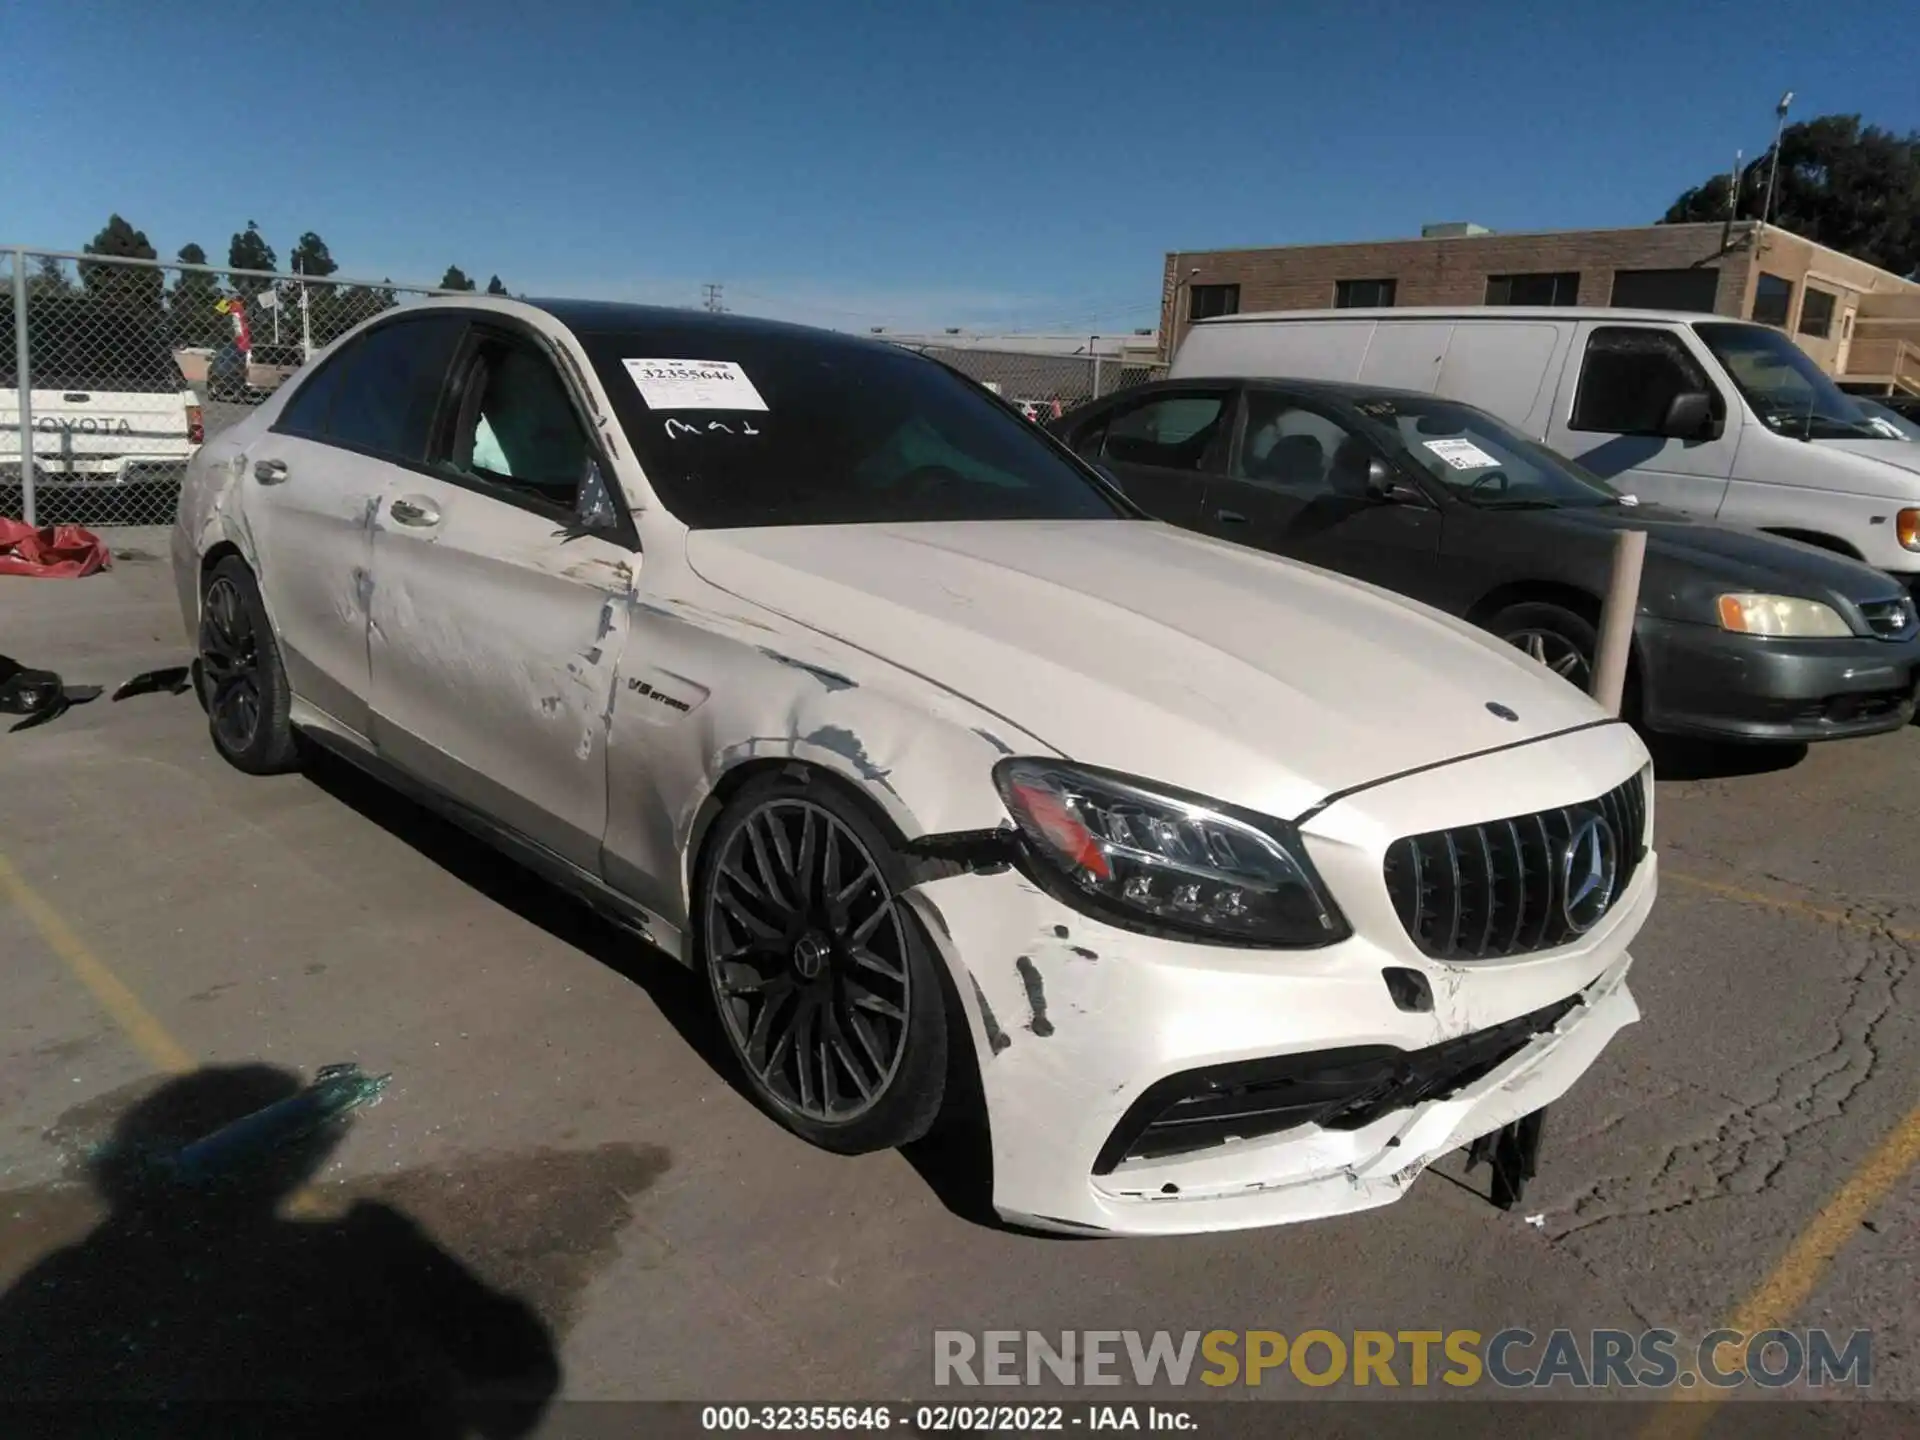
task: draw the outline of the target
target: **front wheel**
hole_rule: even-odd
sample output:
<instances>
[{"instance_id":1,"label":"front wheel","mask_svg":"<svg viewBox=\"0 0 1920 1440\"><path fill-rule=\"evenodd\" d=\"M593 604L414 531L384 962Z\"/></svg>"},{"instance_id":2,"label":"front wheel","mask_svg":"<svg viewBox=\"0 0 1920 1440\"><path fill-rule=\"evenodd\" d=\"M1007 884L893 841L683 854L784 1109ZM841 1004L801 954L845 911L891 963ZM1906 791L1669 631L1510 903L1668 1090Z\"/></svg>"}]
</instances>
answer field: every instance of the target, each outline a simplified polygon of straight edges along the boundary
<instances>
[{"instance_id":1,"label":"front wheel","mask_svg":"<svg viewBox=\"0 0 1920 1440\"><path fill-rule=\"evenodd\" d=\"M274 774L294 768L298 758L296 740L290 724L290 689L254 575L238 556L230 555L216 564L203 580L199 632L199 652L194 672L197 691L208 716L210 733L216 749L233 766L251 774Z\"/></svg>"},{"instance_id":2,"label":"front wheel","mask_svg":"<svg viewBox=\"0 0 1920 1440\"><path fill-rule=\"evenodd\" d=\"M1598 636L1592 624L1575 612L1550 603L1532 602L1511 606L1494 616L1487 628L1581 690L1591 693L1594 661L1598 646Z\"/></svg>"},{"instance_id":3,"label":"front wheel","mask_svg":"<svg viewBox=\"0 0 1920 1440\"><path fill-rule=\"evenodd\" d=\"M782 773L751 782L721 812L704 847L694 895L696 943L722 1029L754 1097L774 1118L802 1138L831 1151L851 1154L901 1146L927 1133L939 1111L944 1091L948 1038L938 962L912 913L897 898L904 879L895 847L859 806L829 783Z\"/></svg>"}]
</instances>

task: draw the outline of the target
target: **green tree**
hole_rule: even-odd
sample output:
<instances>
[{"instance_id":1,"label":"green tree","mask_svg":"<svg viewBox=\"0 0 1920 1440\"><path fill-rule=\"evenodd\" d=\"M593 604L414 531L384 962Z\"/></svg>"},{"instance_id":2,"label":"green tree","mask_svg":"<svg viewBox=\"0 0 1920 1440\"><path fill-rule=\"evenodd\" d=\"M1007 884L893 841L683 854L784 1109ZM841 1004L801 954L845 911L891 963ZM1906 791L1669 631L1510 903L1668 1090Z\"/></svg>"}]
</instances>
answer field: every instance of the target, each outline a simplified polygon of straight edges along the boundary
<instances>
[{"instance_id":1,"label":"green tree","mask_svg":"<svg viewBox=\"0 0 1920 1440\"><path fill-rule=\"evenodd\" d=\"M449 291L472 292L476 289L476 283L456 265L450 265L443 276L438 288Z\"/></svg>"},{"instance_id":2,"label":"green tree","mask_svg":"<svg viewBox=\"0 0 1920 1440\"><path fill-rule=\"evenodd\" d=\"M1775 224L1905 277L1920 273L1920 131L1902 136L1862 122L1858 115L1829 115L1785 127L1779 141L1779 164L1770 219ZM1773 153L1770 148L1741 171L1736 197L1730 193L1730 177L1721 173L1684 192L1669 208L1660 223L1726 220L1731 206L1734 219L1761 219Z\"/></svg>"},{"instance_id":3,"label":"green tree","mask_svg":"<svg viewBox=\"0 0 1920 1440\"><path fill-rule=\"evenodd\" d=\"M339 288L323 300L315 299L309 322L315 347L327 344L365 319L395 305L395 299L392 291L384 286L356 286Z\"/></svg>"},{"instance_id":4,"label":"green tree","mask_svg":"<svg viewBox=\"0 0 1920 1440\"><path fill-rule=\"evenodd\" d=\"M65 271L62 260L50 255L42 255L37 258L34 271L27 279L28 290L33 294L62 295L71 294L74 288ZM0 337L0 343L4 343L4 337Z\"/></svg>"},{"instance_id":5,"label":"green tree","mask_svg":"<svg viewBox=\"0 0 1920 1440\"><path fill-rule=\"evenodd\" d=\"M215 276L205 271L179 270L168 303L170 327L175 345L217 347L231 338L231 322L214 309L221 297ZM207 257L202 247L190 241L177 252L177 259L184 265L206 265Z\"/></svg>"},{"instance_id":6,"label":"green tree","mask_svg":"<svg viewBox=\"0 0 1920 1440\"><path fill-rule=\"evenodd\" d=\"M323 239L316 232L308 231L301 235L290 257L291 268L300 275L322 279L337 272L338 267ZM314 283L307 287L314 296L330 295L335 287L329 284Z\"/></svg>"},{"instance_id":7,"label":"green tree","mask_svg":"<svg viewBox=\"0 0 1920 1440\"><path fill-rule=\"evenodd\" d=\"M255 221L248 220L245 230L232 236L229 248L228 263L232 270L258 270L271 271L277 268L276 253L261 234ZM257 278L229 273L229 284L234 292L249 301L271 283Z\"/></svg>"},{"instance_id":8,"label":"green tree","mask_svg":"<svg viewBox=\"0 0 1920 1440\"><path fill-rule=\"evenodd\" d=\"M505 296L509 294L508 290L497 274L491 276L485 291L488 295Z\"/></svg>"},{"instance_id":9,"label":"green tree","mask_svg":"<svg viewBox=\"0 0 1920 1440\"><path fill-rule=\"evenodd\" d=\"M79 268L81 281L88 295L158 312L165 278L157 267L96 264L80 261ZM158 256L146 235L116 213L84 248L85 254L152 261Z\"/></svg>"}]
</instances>

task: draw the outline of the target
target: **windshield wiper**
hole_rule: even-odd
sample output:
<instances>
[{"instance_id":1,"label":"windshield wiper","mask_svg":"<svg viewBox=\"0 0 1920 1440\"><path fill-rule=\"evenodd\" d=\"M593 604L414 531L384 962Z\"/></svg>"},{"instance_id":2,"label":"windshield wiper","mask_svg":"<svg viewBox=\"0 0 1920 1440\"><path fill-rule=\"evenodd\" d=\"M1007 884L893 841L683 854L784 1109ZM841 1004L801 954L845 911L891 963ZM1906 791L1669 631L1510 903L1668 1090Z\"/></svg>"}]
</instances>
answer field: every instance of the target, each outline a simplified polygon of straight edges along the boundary
<instances>
[{"instance_id":1,"label":"windshield wiper","mask_svg":"<svg viewBox=\"0 0 1920 1440\"><path fill-rule=\"evenodd\" d=\"M1531 510L1562 508L1559 501L1535 498L1526 499L1517 498L1513 499L1475 502L1477 509L1506 511Z\"/></svg>"}]
</instances>

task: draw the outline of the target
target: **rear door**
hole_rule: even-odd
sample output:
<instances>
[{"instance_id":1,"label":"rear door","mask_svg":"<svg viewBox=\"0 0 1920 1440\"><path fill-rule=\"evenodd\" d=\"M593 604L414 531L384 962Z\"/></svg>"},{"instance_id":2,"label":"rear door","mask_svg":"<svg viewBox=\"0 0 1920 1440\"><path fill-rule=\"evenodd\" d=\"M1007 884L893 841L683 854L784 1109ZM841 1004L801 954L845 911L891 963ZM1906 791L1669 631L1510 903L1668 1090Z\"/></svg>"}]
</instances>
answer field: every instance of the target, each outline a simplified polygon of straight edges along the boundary
<instances>
[{"instance_id":1,"label":"rear door","mask_svg":"<svg viewBox=\"0 0 1920 1440\"><path fill-rule=\"evenodd\" d=\"M1083 455L1103 465L1115 477L1128 497L1156 518L1187 528L1197 527L1206 495L1208 474L1225 466L1236 388L1229 384L1168 387L1130 398L1109 411L1096 445L1091 436L1082 438Z\"/></svg>"},{"instance_id":2,"label":"rear door","mask_svg":"<svg viewBox=\"0 0 1920 1440\"><path fill-rule=\"evenodd\" d=\"M1575 337L1576 365L1570 365L1545 443L1627 493L1711 519L1718 513L1728 488L1739 431L1739 412L1675 329L1655 326L1583 321ZM1672 397L1684 391L1706 392L1722 430L1716 438L1684 440L1662 436L1659 428Z\"/></svg>"},{"instance_id":3,"label":"rear door","mask_svg":"<svg viewBox=\"0 0 1920 1440\"><path fill-rule=\"evenodd\" d=\"M1251 386L1242 401L1243 422L1224 473L1211 483L1200 528L1218 537L1310 563L1424 599L1434 592L1442 526L1438 510L1411 497L1389 501L1369 489L1369 465L1386 457L1374 443L1317 398Z\"/></svg>"},{"instance_id":4,"label":"rear door","mask_svg":"<svg viewBox=\"0 0 1920 1440\"><path fill-rule=\"evenodd\" d=\"M631 520L620 504L582 403L553 360L549 342L529 328L491 316L471 332L458 358L425 468L409 474L388 498L373 537L371 660L373 737L378 750L457 800L510 826L580 868L598 875L607 814L607 739L618 664L628 631L629 600L640 559Z\"/></svg>"},{"instance_id":5,"label":"rear door","mask_svg":"<svg viewBox=\"0 0 1920 1440\"><path fill-rule=\"evenodd\" d=\"M373 530L391 494L424 460L436 403L466 321L456 314L442 312L386 322L362 334L321 365L289 399L269 430L242 456L244 508L253 529L261 565L260 582L295 693L356 735L367 736L371 677L367 644L373 558Z\"/></svg>"}]
</instances>

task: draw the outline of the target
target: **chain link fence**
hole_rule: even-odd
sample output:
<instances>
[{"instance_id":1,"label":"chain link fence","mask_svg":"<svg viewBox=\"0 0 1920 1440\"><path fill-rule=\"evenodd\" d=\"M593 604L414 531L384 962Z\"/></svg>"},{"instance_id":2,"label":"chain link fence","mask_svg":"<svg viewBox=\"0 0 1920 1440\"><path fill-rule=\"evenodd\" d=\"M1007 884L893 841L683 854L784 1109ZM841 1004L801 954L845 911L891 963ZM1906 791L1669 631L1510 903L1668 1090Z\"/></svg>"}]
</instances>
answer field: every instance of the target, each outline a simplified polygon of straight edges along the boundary
<instances>
[{"instance_id":1,"label":"chain link fence","mask_svg":"<svg viewBox=\"0 0 1920 1440\"><path fill-rule=\"evenodd\" d=\"M0 515L41 524L74 523L96 526L171 524L186 464L200 444L249 413L321 348L368 316L442 292L428 287L352 281L16 248L0 256Z\"/></svg>"},{"instance_id":2,"label":"chain link fence","mask_svg":"<svg viewBox=\"0 0 1920 1440\"><path fill-rule=\"evenodd\" d=\"M1165 376L1166 365L1103 354L1052 354L908 343L904 346L938 360L986 385L1031 418L1044 423L1091 400Z\"/></svg>"}]
</instances>

